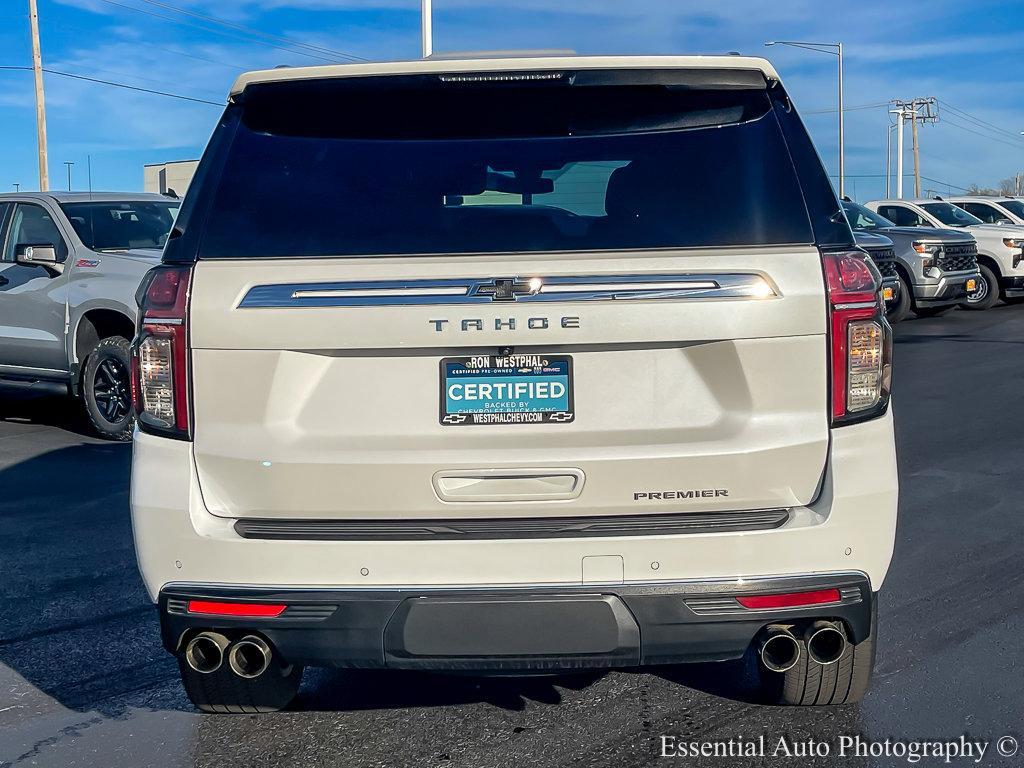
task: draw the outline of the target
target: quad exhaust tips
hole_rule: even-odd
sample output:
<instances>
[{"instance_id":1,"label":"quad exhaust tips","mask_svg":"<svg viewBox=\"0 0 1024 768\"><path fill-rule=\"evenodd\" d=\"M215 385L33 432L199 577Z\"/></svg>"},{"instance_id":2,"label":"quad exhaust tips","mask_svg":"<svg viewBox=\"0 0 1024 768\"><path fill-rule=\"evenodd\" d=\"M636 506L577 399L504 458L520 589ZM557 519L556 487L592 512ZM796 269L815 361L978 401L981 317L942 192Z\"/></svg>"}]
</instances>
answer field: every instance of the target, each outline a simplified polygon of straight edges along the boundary
<instances>
[{"instance_id":1,"label":"quad exhaust tips","mask_svg":"<svg viewBox=\"0 0 1024 768\"><path fill-rule=\"evenodd\" d=\"M846 635L840 625L830 621L816 621L807 628L804 635L810 659L822 665L828 665L838 662L845 652L847 644Z\"/></svg>"},{"instance_id":2,"label":"quad exhaust tips","mask_svg":"<svg viewBox=\"0 0 1024 768\"><path fill-rule=\"evenodd\" d=\"M792 633L787 627L780 625L772 625L767 628L760 647L759 657L763 665L772 672L785 672L792 668L799 660L801 651L800 644Z\"/></svg>"},{"instance_id":3,"label":"quad exhaust tips","mask_svg":"<svg viewBox=\"0 0 1024 768\"><path fill-rule=\"evenodd\" d=\"M194 637L185 647L184 658L188 666L194 671L205 674L216 672L222 665L229 642L228 638L218 633L210 632L202 632Z\"/></svg>"},{"instance_id":4,"label":"quad exhaust tips","mask_svg":"<svg viewBox=\"0 0 1024 768\"><path fill-rule=\"evenodd\" d=\"M271 662L273 654L269 645L259 637L250 635L243 638L231 646L228 656L229 666L234 673L242 678L253 679L262 675L268 668Z\"/></svg>"}]
</instances>

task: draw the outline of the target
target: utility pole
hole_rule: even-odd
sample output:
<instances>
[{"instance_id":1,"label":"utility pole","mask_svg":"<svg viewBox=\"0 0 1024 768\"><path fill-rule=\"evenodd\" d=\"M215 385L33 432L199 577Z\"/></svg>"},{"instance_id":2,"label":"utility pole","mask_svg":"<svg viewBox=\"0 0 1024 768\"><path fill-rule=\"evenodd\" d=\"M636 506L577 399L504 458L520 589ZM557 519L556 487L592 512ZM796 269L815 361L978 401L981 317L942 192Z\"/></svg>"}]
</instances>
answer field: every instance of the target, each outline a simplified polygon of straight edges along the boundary
<instances>
[{"instance_id":1,"label":"utility pole","mask_svg":"<svg viewBox=\"0 0 1024 768\"><path fill-rule=\"evenodd\" d=\"M918 123L916 109L916 100L912 112L912 137L914 164L915 198L921 198L921 193L920 154L918 134Z\"/></svg>"},{"instance_id":2,"label":"utility pole","mask_svg":"<svg viewBox=\"0 0 1024 768\"><path fill-rule=\"evenodd\" d=\"M16 193L20 191L20 183L14 183L13 186Z\"/></svg>"},{"instance_id":3,"label":"utility pole","mask_svg":"<svg viewBox=\"0 0 1024 768\"><path fill-rule=\"evenodd\" d=\"M425 59L430 57L432 53L432 0L421 0L421 23L422 45L422 57Z\"/></svg>"},{"instance_id":4,"label":"utility pole","mask_svg":"<svg viewBox=\"0 0 1024 768\"><path fill-rule=\"evenodd\" d=\"M914 176L915 180L914 189L915 197L921 197L921 168L918 123L929 122L933 123L938 122L937 102L935 98L916 98L910 101L894 100L893 103L898 111L899 148L898 171L899 177L897 181L898 197L902 198L903 133L906 120L912 120L912 139L914 162Z\"/></svg>"},{"instance_id":5,"label":"utility pole","mask_svg":"<svg viewBox=\"0 0 1024 768\"><path fill-rule=\"evenodd\" d=\"M75 163L72 161L65 161L64 164L67 169L67 174L68 184L67 188L69 192L72 191L72 167Z\"/></svg>"},{"instance_id":6,"label":"utility pole","mask_svg":"<svg viewBox=\"0 0 1024 768\"><path fill-rule=\"evenodd\" d=\"M37 0L29 0L29 13L31 33L37 121L37 136L39 171L39 191L49 191L47 148L45 105L43 82L42 63L38 21Z\"/></svg>"}]
</instances>

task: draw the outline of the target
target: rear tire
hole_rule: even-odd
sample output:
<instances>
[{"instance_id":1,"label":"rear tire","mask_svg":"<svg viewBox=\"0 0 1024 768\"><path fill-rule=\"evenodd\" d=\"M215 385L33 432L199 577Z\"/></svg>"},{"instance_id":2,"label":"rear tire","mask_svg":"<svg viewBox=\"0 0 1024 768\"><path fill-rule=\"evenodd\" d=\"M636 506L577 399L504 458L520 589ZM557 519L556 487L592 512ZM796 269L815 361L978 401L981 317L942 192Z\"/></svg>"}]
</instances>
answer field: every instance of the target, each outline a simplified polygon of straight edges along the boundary
<instances>
[{"instance_id":1,"label":"rear tire","mask_svg":"<svg viewBox=\"0 0 1024 768\"><path fill-rule=\"evenodd\" d=\"M887 311L886 316L891 324L903 321L909 316L911 309L911 288L901 274L899 275L900 287L899 294L896 300Z\"/></svg>"},{"instance_id":2,"label":"rear tire","mask_svg":"<svg viewBox=\"0 0 1024 768\"><path fill-rule=\"evenodd\" d=\"M214 673L199 673L189 667L180 655L178 661L183 686L188 697L195 707L204 713L217 714L256 714L280 711L286 708L294 699L299 689L304 668L296 666L281 667L277 658L260 677L249 679L241 677L232 672L226 659Z\"/></svg>"},{"instance_id":3,"label":"rear tire","mask_svg":"<svg viewBox=\"0 0 1024 768\"><path fill-rule=\"evenodd\" d=\"M81 382L81 395L87 418L96 434L105 439L119 441L131 441L134 424L134 413L131 402L129 341L122 337L110 337L100 341L86 359Z\"/></svg>"},{"instance_id":4,"label":"rear tire","mask_svg":"<svg viewBox=\"0 0 1024 768\"><path fill-rule=\"evenodd\" d=\"M774 673L762 670L764 684L763 689L768 703L790 706L817 706L850 704L860 701L869 689L875 662L876 652L875 639L877 635L877 598L872 613L870 635L858 644L847 643L845 651L837 662L825 666L810 659L806 644L802 638L798 640L801 650L800 658L795 666L783 673Z\"/></svg>"},{"instance_id":5,"label":"rear tire","mask_svg":"<svg viewBox=\"0 0 1024 768\"><path fill-rule=\"evenodd\" d=\"M979 264L981 275L977 290L969 295L961 305L965 310L980 311L990 309L996 304L1000 297L1000 290L998 278L992 270L984 264Z\"/></svg>"}]
</instances>

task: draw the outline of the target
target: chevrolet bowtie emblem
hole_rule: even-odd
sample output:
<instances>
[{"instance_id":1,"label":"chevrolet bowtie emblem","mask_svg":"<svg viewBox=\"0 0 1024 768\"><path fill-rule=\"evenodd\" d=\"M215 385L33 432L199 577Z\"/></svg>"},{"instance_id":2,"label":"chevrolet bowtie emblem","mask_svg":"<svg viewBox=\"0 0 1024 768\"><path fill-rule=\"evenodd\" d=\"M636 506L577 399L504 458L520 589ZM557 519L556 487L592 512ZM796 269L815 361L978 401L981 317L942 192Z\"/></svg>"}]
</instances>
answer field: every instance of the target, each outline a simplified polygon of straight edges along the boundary
<instances>
[{"instance_id":1,"label":"chevrolet bowtie emblem","mask_svg":"<svg viewBox=\"0 0 1024 768\"><path fill-rule=\"evenodd\" d=\"M524 280L517 278L499 278L490 282L478 285L475 291L476 295L488 296L494 301L514 301L521 296L535 295L539 292L542 283L538 277L530 280Z\"/></svg>"}]
</instances>

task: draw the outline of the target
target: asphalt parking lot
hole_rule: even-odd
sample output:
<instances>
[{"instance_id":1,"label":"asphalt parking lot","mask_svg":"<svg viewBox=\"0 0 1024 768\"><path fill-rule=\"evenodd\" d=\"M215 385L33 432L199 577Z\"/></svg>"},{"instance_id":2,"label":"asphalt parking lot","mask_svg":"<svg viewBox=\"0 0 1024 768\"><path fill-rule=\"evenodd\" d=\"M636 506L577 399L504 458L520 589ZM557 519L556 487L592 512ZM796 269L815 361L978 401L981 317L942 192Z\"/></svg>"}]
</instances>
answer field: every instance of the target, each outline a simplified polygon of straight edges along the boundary
<instances>
[{"instance_id":1,"label":"asphalt parking lot","mask_svg":"<svg viewBox=\"0 0 1024 768\"><path fill-rule=\"evenodd\" d=\"M128 508L129 447L90 439L68 404L50 400L0 400L0 766L497 766L638 766L658 762L663 734L701 742L766 736L771 747L783 735L796 747L810 739L831 744L831 754L798 761L804 765L906 765L904 758L858 757L841 760L836 752L841 734L904 740L972 738L992 742L982 764L1018 765L1024 758L998 756L994 742L1009 734L1024 743L1024 678L1020 644L1024 631L1024 522L1020 499L1024 371L1024 309L1001 307L983 314L956 312L945 318L909 321L897 327L895 402L902 494L896 557L882 596L879 659L873 691L859 706L818 710L771 709L744 702L735 669L720 666L557 678L485 679L389 673L307 672L296 710L269 716L201 717L194 712L180 688L175 662L159 647L156 618L136 573ZM769 757L742 760L708 758L705 765L778 764Z\"/></svg>"}]
</instances>

